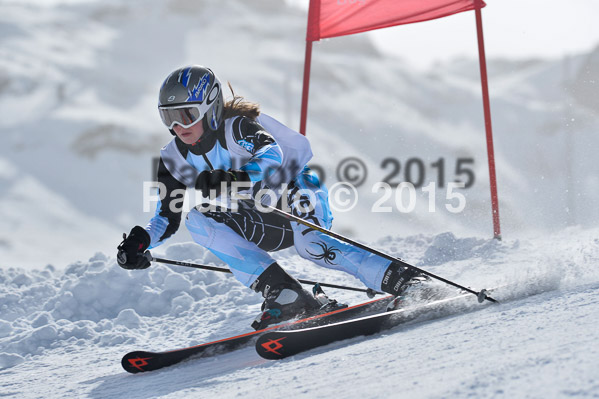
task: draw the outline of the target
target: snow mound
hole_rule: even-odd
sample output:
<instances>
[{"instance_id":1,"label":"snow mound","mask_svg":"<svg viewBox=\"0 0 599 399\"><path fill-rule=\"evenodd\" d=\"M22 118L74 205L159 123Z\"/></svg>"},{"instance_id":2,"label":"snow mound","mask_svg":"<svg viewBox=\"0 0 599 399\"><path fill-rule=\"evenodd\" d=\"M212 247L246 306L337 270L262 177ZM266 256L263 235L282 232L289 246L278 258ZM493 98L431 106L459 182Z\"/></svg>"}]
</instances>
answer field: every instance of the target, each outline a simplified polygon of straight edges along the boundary
<instances>
[{"instance_id":1,"label":"snow mound","mask_svg":"<svg viewBox=\"0 0 599 399\"><path fill-rule=\"evenodd\" d=\"M120 268L113 259L99 253L85 262L75 262L58 274L51 266L41 270L0 269L0 364L4 367L14 366L29 356L42 354L45 350L71 344L109 346L117 344L134 342L138 339L161 335L181 334L180 339L186 341L194 330L200 331L203 325L213 325L246 312L246 308L258 308L261 299L231 277L201 270L174 268L158 264L145 271L127 271ZM170 328L169 324L180 324ZM156 323L157 319L165 322Z\"/></svg>"},{"instance_id":2,"label":"snow mound","mask_svg":"<svg viewBox=\"0 0 599 399\"><path fill-rule=\"evenodd\" d=\"M107 250L118 245L119 231L101 219L78 211L63 194L73 192L49 186L4 157L0 156L0 219L0 252L1 256L0 265L11 265L13 262L31 267L38 264L40 258L39 249L43 248L43 252L51 252L52 263L66 264L76 259L87 259L92 253L89 248Z\"/></svg>"}]
</instances>

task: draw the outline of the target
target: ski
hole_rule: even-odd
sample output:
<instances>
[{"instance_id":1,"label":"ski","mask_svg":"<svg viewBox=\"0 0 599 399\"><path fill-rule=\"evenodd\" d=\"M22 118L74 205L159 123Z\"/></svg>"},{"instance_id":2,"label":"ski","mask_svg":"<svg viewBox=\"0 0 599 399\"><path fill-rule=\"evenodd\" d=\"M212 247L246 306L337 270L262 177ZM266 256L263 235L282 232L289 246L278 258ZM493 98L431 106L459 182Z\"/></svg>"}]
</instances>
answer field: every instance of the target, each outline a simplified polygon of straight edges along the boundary
<instances>
[{"instance_id":1,"label":"ski","mask_svg":"<svg viewBox=\"0 0 599 399\"><path fill-rule=\"evenodd\" d=\"M377 313L385 309L392 297L384 296L364 303L301 319L243 334L195 346L162 352L134 351L127 354L121 359L121 365L127 372L136 373L151 371L179 363L191 357L198 358L204 358L233 351L252 344L262 334L283 328L291 330L304 327L316 326L331 323L366 314Z\"/></svg>"},{"instance_id":2,"label":"ski","mask_svg":"<svg viewBox=\"0 0 599 399\"><path fill-rule=\"evenodd\" d=\"M371 335L418 318L420 320L428 320L443 317L455 313L457 309L453 308L457 303L464 302L464 306L459 307L459 311L465 311L475 306L484 306L478 303L467 300L476 298L470 293L460 293L443 299L438 299L422 304L416 304L400 309L342 321L319 326L289 330L270 331L260 335L255 345L259 355L266 359L282 359L308 350L355 337ZM482 291L489 292L494 290Z\"/></svg>"}]
</instances>

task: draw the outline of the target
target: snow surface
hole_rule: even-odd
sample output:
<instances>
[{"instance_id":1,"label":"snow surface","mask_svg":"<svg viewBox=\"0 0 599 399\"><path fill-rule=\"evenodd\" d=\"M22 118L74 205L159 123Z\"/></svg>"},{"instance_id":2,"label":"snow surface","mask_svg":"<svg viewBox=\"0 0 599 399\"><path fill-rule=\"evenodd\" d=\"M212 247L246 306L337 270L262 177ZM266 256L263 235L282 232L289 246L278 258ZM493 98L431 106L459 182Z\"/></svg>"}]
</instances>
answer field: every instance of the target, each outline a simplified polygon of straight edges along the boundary
<instances>
[{"instance_id":1,"label":"snow surface","mask_svg":"<svg viewBox=\"0 0 599 399\"><path fill-rule=\"evenodd\" d=\"M260 360L251 348L142 375L129 375L121 369L120 358L131 350L168 350L247 332L262 299L228 275L158 264L145 271L126 271L115 265L114 253L122 232L150 219L142 206L142 181L151 179L151 163L159 148L170 139L155 111L157 87L170 70L190 62L210 65L241 94L262 104L264 111L295 127L298 123L306 14L280 0L203 2L180 0L0 0L0 351L0 396L17 398L224 397L525 397L599 397L599 308L597 301L599 286L599 172L596 161L599 125L596 83L599 78L599 49L558 61L489 60L496 157L504 242L490 239L490 204L477 62L463 59L422 71L381 52L361 34L314 44L308 135L315 151L314 163L324 167L328 186L336 182L335 167L347 156L361 157L370 170L366 184L359 189L361 201L351 213L336 212L334 229L444 277L477 289L506 284L511 288L496 295L506 303L430 322L413 323L376 336L339 343L277 362ZM446 182L452 181L457 157L474 158L475 185L464 191L468 207L458 215L445 211L445 192L436 193L436 212L429 212L427 196L420 196L414 213L370 213L373 203L381 197L369 188L391 171L380 165L385 157L421 158L427 165L442 157L446 160ZM352 277L317 267L287 249L274 255L297 278L360 286ZM219 260L191 242L184 229L169 243L154 255L222 266ZM353 304L366 299L359 294L329 289L334 298ZM434 180L434 172L427 169L427 182Z\"/></svg>"},{"instance_id":2,"label":"snow surface","mask_svg":"<svg viewBox=\"0 0 599 399\"><path fill-rule=\"evenodd\" d=\"M173 266L154 265L146 271L124 271L111 259L99 253L87 262L74 263L61 272L50 267L34 271L7 269L0 271L0 388L3 396L19 398L57 397L130 398L167 397L401 397L598 397L599 389L597 370L599 365L599 270L599 230L584 231L573 229L553 236L523 241L504 241L458 238L448 233L433 236L387 237L372 244L396 256L403 256L430 271L478 289L506 284L510 286L494 296L504 304L486 306L477 311L399 327L379 335L337 343L280 361L264 361L251 347L213 358L188 361L164 370L130 376L120 368L120 357L131 350L166 350L210 341L249 331L249 323L259 311L261 298L228 275ZM357 281L338 272L316 268L290 251L278 254L278 260L296 275L356 286ZM209 262L192 243L170 246L169 255L181 254L198 262ZM367 299L360 294L329 290L338 299L355 303Z\"/></svg>"}]
</instances>

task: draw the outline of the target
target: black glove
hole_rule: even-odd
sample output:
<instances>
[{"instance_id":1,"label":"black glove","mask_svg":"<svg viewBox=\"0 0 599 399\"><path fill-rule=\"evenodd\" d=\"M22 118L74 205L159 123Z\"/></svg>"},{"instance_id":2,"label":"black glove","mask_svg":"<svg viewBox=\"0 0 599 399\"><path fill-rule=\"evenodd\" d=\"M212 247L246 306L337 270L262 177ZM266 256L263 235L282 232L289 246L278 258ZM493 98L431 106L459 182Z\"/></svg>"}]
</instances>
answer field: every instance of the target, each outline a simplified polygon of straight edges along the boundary
<instances>
[{"instance_id":1,"label":"black glove","mask_svg":"<svg viewBox=\"0 0 599 399\"><path fill-rule=\"evenodd\" d=\"M250 180L249 176L246 172L238 170L227 170L217 169L215 170L206 170L200 173L196 181L195 188L201 191L203 197L209 197L210 193L210 190L215 190L217 198L221 193L221 183L225 181L227 190L228 191L229 187L232 182L249 182Z\"/></svg>"},{"instance_id":2,"label":"black glove","mask_svg":"<svg viewBox=\"0 0 599 399\"><path fill-rule=\"evenodd\" d=\"M148 250L146 251L151 242L151 237L145 229L139 226L134 226L129 235L130 236L123 235L123 240L118 247L117 262L122 268L130 270L131 269L147 269L151 264L151 256Z\"/></svg>"}]
</instances>

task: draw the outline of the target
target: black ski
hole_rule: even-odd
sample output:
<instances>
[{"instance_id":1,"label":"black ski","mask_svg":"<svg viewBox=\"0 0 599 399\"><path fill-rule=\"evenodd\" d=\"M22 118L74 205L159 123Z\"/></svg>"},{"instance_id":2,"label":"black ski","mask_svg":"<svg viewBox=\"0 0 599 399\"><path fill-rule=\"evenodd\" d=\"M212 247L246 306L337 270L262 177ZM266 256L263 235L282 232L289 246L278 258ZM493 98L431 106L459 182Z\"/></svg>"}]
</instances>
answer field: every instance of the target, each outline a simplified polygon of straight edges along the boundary
<instances>
[{"instance_id":1,"label":"black ski","mask_svg":"<svg viewBox=\"0 0 599 399\"><path fill-rule=\"evenodd\" d=\"M306 318L235 336L195 346L163 352L135 351L127 354L121 360L122 368L131 373L137 373L155 370L176 364L191 357L202 358L229 352L254 343L259 336L267 332L283 328L291 330L304 327L317 326L371 313L376 313L384 310L392 297L386 296L353 306Z\"/></svg>"},{"instance_id":2,"label":"black ski","mask_svg":"<svg viewBox=\"0 0 599 399\"><path fill-rule=\"evenodd\" d=\"M458 311L463 311L482 304L476 303L475 297L470 293L460 293L447 298L434 300L426 303L416 304L397 310L375 314L320 326L290 330L270 331L260 335L255 345L258 353L261 357L268 359L280 359L335 342L360 336L371 335L417 318L424 320L443 317ZM454 307L459 302L463 302L458 309Z\"/></svg>"}]
</instances>

